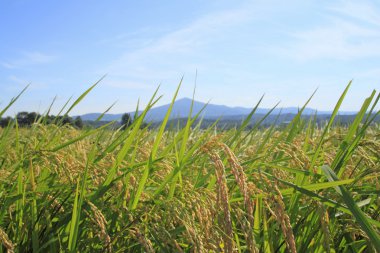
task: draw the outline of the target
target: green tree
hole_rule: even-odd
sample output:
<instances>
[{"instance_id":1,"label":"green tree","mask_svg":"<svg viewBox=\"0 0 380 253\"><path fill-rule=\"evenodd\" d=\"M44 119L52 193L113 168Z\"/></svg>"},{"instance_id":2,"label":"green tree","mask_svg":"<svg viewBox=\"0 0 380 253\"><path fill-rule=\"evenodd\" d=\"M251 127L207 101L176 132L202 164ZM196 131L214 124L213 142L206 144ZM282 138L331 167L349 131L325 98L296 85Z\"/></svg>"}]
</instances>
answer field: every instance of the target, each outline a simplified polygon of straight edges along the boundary
<instances>
[{"instance_id":1,"label":"green tree","mask_svg":"<svg viewBox=\"0 0 380 253\"><path fill-rule=\"evenodd\" d=\"M12 120L12 118L8 116L9 117L3 118L1 118L0 121L0 127L4 128L7 127Z\"/></svg>"},{"instance_id":2,"label":"green tree","mask_svg":"<svg viewBox=\"0 0 380 253\"><path fill-rule=\"evenodd\" d=\"M64 116L60 116L60 117L62 120L62 125L69 125L73 126L73 119L70 117L66 115Z\"/></svg>"},{"instance_id":3,"label":"green tree","mask_svg":"<svg viewBox=\"0 0 380 253\"><path fill-rule=\"evenodd\" d=\"M30 112L29 114L28 112L27 119L27 123L29 126L36 122L39 118L40 117L41 117L38 113L34 112Z\"/></svg>"},{"instance_id":4,"label":"green tree","mask_svg":"<svg viewBox=\"0 0 380 253\"><path fill-rule=\"evenodd\" d=\"M37 121L39 117L41 117L42 116L35 112L19 112L16 116L17 121L20 126L22 127L26 127L30 126Z\"/></svg>"},{"instance_id":5,"label":"green tree","mask_svg":"<svg viewBox=\"0 0 380 253\"><path fill-rule=\"evenodd\" d=\"M30 125L29 122L28 112L19 112L18 114L17 112L16 118L19 125L19 126L23 127L29 125Z\"/></svg>"},{"instance_id":6,"label":"green tree","mask_svg":"<svg viewBox=\"0 0 380 253\"><path fill-rule=\"evenodd\" d=\"M126 129L128 127L132 124L132 117L129 115L131 114L125 113L122 116L121 121L122 129Z\"/></svg>"},{"instance_id":7,"label":"green tree","mask_svg":"<svg viewBox=\"0 0 380 253\"><path fill-rule=\"evenodd\" d=\"M84 125L82 120L80 116L79 116L75 118L74 122L74 126L79 129L82 129Z\"/></svg>"}]
</instances>

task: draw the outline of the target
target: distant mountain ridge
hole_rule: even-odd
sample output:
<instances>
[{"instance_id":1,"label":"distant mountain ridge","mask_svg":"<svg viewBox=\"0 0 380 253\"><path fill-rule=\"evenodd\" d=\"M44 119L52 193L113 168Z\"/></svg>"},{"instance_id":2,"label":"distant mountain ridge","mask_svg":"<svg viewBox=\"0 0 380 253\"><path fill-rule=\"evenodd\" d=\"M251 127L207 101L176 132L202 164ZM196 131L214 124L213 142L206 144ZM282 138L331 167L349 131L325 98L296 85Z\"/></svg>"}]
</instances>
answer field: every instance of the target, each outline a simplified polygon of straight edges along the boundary
<instances>
[{"instance_id":1,"label":"distant mountain ridge","mask_svg":"<svg viewBox=\"0 0 380 253\"><path fill-rule=\"evenodd\" d=\"M224 105L208 104L201 114L205 119L230 118L239 118L249 114L253 108L237 107L231 107ZM183 98L175 101L171 114L170 119L181 118L186 118L189 114L192 101L190 98ZM164 105L152 108L146 115L146 120L155 122L163 120L164 117L169 108L170 104ZM287 107L285 108L275 108L271 114L276 115L280 113L283 114L297 114L299 109L298 107ZM305 108L303 115L314 115L316 112L320 115L327 115L332 113L329 111L318 111L315 109L309 108ZM194 100L192 116L195 116L206 104L206 103ZM123 114L105 114L102 120L105 121L114 121L112 120L120 121ZM97 119L102 113L89 113L87 114L81 115L82 120L92 121ZM268 113L271 110L268 108L257 108L256 113L254 114L260 115ZM346 112L342 111L339 115L349 115L357 113L355 112ZM136 112L128 112L132 115Z\"/></svg>"}]
</instances>

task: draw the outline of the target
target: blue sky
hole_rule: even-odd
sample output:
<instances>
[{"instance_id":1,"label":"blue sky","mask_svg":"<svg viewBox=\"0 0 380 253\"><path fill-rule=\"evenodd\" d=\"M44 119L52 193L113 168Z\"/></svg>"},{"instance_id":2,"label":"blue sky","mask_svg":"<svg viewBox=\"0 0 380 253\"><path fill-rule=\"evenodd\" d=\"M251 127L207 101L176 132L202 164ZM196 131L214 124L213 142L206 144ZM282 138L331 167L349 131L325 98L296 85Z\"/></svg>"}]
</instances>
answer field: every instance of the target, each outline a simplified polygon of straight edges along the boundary
<instances>
[{"instance_id":1,"label":"blue sky","mask_svg":"<svg viewBox=\"0 0 380 253\"><path fill-rule=\"evenodd\" d=\"M161 104L168 103L183 74L185 81L178 97L191 97L196 73L198 71L196 99L225 105L252 107L265 92L262 107L271 107L279 101L282 107L302 105L315 89L320 88L309 106L322 110L332 110L339 96L348 82L353 78L353 85L341 109L348 110L359 110L362 102L374 89L380 89L380 5L378 1L230 1L217 0L203 1L198 0L188 1L73 1L51 1L1 0L0 5L0 109L27 84L32 83L24 96L13 107L9 114L22 110L43 112L57 94L56 111L71 96L76 97L104 74L108 75L73 113L101 112L114 102L118 101L111 112L118 113L133 111L139 98L144 105L160 83Z\"/></svg>"}]
</instances>

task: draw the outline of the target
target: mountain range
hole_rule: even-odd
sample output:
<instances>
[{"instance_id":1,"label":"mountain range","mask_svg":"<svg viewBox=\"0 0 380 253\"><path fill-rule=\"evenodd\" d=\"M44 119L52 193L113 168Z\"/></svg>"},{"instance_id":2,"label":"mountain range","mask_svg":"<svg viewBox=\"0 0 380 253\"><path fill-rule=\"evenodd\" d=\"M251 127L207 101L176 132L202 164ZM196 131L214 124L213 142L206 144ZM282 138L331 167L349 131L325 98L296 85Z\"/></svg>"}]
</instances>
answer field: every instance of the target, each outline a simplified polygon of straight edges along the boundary
<instances>
[{"instance_id":1,"label":"mountain range","mask_svg":"<svg viewBox=\"0 0 380 253\"><path fill-rule=\"evenodd\" d=\"M251 112L253 108L239 107L230 107L225 105L207 104L206 103L194 100L192 116L194 116L205 106L206 106L204 110L201 114L204 119L209 119L211 120L219 118L224 119L238 119L243 118ZM170 119L183 118L187 118L191 107L192 99L188 98L183 98L175 101L170 118ZM146 121L151 122L157 122L162 121L169 108L170 104L154 107L146 114ZM282 115L289 114L297 114L299 109L298 107L287 107L283 108L275 108L271 114L277 116L280 112ZM102 113L87 113L89 114L80 115L83 121L95 121ZM305 108L303 115L312 115L317 112L320 115L328 115L332 113L329 111L318 111L315 109L309 108ZM123 114L105 114L102 120L105 121L120 121ZM257 108L255 115L263 115L268 113L271 109L267 108ZM339 115L352 115L357 112L341 111ZM136 112L128 112L132 115Z\"/></svg>"}]
</instances>

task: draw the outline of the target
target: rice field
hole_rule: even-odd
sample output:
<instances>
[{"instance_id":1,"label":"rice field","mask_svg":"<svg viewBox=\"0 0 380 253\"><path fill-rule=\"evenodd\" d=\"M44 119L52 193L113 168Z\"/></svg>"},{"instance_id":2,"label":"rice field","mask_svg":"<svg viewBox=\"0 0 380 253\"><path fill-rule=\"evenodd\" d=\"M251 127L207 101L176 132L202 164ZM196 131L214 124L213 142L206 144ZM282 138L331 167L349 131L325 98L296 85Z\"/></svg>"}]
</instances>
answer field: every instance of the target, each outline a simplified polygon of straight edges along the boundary
<instances>
[{"instance_id":1,"label":"rice field","mask_svg":"<svg viewBox=\"0 0 380 253\"><path fill-rule=\"evenodd\" d=\"M0 131L0 252L380 252L380 126L372 122L379 113L375 108L380 96L375 91L364 101L353 123L347 127L332 123L349 88L349 84L337 102L331 117L324 125L317 125L313 116L307 121L300 116L308 101L293 120L284 129L275 125L262 129L259 122L251 127L247 127L260 101L238 128L221 131L212 126L202 130L194 117L189 117L185 127L167 129L170 111L157 129L142 127L146 113L159 99L156 92L141 115L126 129L111 130L105 126L95 129L77 130L70 126L46 125L42 117L29 128L20 128L15 121ZM69 114L92 89L95 84L62 113ZM0 117L22 96L14 98L0 113Z\"/></svg>"}]
</instances>

